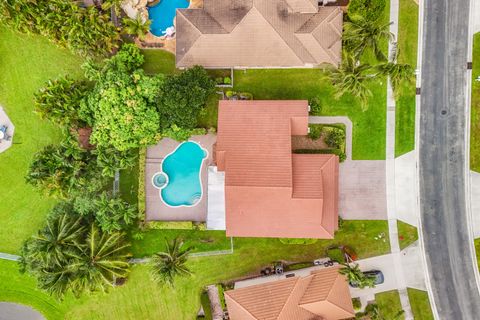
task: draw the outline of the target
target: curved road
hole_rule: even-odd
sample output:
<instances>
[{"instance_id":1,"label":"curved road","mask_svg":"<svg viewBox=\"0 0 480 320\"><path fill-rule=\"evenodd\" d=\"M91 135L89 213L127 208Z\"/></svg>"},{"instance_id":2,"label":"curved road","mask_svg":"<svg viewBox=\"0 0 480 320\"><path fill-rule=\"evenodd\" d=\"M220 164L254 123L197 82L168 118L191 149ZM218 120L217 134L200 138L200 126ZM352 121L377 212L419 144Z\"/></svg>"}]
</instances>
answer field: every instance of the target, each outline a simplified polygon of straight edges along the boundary
<instances>
[{"instance_id":1,"label":"curved road","mask_svg":"<svg viewBox=\"0 0 480 320\"><path fill-rule=\"evenodd\" d=\"M480 319L480 296L476 281L472 254L470 247L473 240L469 235L469 228L467 216L465 182L465 143L466 97L467 71L469 0L425 0L424 10L422 68L421 75L421 104L419 141L419 169L420 203L423 239L431 286L436 307L440 319Z\"/></svg>"}]
</instances>

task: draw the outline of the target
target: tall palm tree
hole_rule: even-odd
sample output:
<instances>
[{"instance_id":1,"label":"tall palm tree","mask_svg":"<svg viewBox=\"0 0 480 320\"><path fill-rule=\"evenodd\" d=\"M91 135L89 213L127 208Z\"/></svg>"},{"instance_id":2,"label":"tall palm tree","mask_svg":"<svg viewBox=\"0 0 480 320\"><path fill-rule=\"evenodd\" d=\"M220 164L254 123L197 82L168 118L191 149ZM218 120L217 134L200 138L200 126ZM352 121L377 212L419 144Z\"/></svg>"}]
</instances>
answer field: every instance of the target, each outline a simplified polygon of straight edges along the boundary
<instances>
[{"instance_id":1,"label":"tall palm tree","mask_svg":"<svg viewBox=\"0 0 480 320\"><path fill-rule=\"evenodd\" d=\"M406 83L412 82L414 79L414 68L408 64L398 63L398 59L399 51L395 51L391 57L389 61L381 62L375 67L380 75L389 76L390 80L394 93L397 94L400 92L401 84Z\"/></svg>"},{"instance_id":2,"label":"tall palm tree","mask_svg":"<svg viewBox=\"0 0 480 320\"><path fill-rule=\"evenodd\" d=\"M86 238L86 248L78 258L67 265L61 274L69 276L69 287L76 296L85 291L106 291L108 287L113 286L116 278L126 278L129 272L129 265L128 260L130 256L126 249L130 246L125 241L124 234L117 232L108 234L101 232L95 224L91 224L89 232Z\"/></svg>"},{"instance_id":3,"label":"tall palm tree","mask_svg":"<svg viewBox=\"0 0 480 320\"><path fill-rule=\"evenodd\" d=\"M34 236L25 242L22 252L21 264L24 270L37 271L41 269L50 268L61 266L71 259L79 256L84 246L81 240L86 228L82 225L82 218L66 213L62 213L47 220L47 225ZM70 204L60 204L53 210L63 210L59 207Z\"/></svg>"},{"instance_id":4,"label":"tall palm tree","mask_svg":"<svg viewBox=\"0 0 480 320\"><path fill-rule=\"evenodd\" d=\"M389 30L391 22L383 23L380 18L375 20L367 19L360 15L351 15L349 21L344 23L344 29L343 38L346 48L353 53L358 58L362 55L366 48L370 48L374 53L377 59L381 61L386 61L387 58L380 48L383 40L394 41L394 35Z\"/></svg>"},{"instance_id":5,"label":"tall palm tree","mask_svg":"<svg viewBox=\"0 0 480 320\"><path fill-rule=\"evenodd\" d=\"M141 40L143 40L148 32L149 32L151 22L150 20L144 21L139 13L135 19L133 19L127 18L123 19L123 32L126 34L138 37Z\"/></svg>"},{"instance_id":6,"label":"tall palm tree","mask_svg":"<svg viewBox=\"0 0 480 320\"><path fill-rule=\"evenodd\" d=\"M329 75L336 92L334 97L338 99L345 94L349 93L360 99L363 111L367 109L367 100L372 94L372 93L365 84L373 77L369 72L373 68L367 64L360 64L354 55L344 52L342 63L338 69L331 71Z\"/></svg>"},{"instance_id":7,"label":"tall palm tree","mask_svg":"<svg viewBox=\"0 0 480 320\"><path fill-rule=\"evenodd\" d=\"M175 238L171 243L166 240L166 252L160 252L155 254L152 259L152 275L154 280L162 284L166 283L172 285L176 276L184 276L193 274L185 265L191 250L191 247L183 248L184 243L179 238Z\"/></svg>"},{"instance_id":8,"label":"tall palm tree","mask_svg":"<svg viewBox=\"0 0 480 320\"><path fill-rule=\"evenodd\" d=\"M375 279L371 277L366 276L360 269L358 264L353 264L343 263L344 268L339 269L339 273L346 276L348 281L351 283L353 283L357 284L359 288L372 287L374 287L375 283Z\"/></svg>"}]
</instances>

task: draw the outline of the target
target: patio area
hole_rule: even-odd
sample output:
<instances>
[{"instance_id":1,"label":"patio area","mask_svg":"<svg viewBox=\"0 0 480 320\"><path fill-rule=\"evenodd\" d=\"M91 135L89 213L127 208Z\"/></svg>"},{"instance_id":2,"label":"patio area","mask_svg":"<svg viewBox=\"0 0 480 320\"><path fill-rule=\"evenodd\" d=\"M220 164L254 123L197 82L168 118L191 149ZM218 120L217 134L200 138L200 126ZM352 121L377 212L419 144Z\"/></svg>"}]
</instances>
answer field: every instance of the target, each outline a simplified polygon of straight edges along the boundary
<instances>
[{"instance_id":1,"label":"patio area","mask_svg":"<svg viewBox=\"0 0 480 320\"><path fill-rule=\"evenodd\" d=\"M208 168L213 162L213 146L216 141L216 135L212 134L198 136L193 136L188 140L196 142L203 148L208 151L208 157L202 165L200 174L202 185L202 198L195 206L187 207L168 207L161 199L160 192L152 183L152 179L155 174L161 170L161 165L164 158L178 147L182 143L165 137L156 145L152 146L147 149L145 168L146 215L146 221L194 221L203 222L207 220L208 186Z\"/></svg>"},{"instance_id":2,"label":"patio area","mask_svg":"<svg viewBox=\"0 0 480 320\"><path fill-rule=\"evenodd\" d=\"M4 152L5 151L9 148L11 147L14 131L14 126L2 107L0 105L0 153Z\"/></svg>"}]
</instances>

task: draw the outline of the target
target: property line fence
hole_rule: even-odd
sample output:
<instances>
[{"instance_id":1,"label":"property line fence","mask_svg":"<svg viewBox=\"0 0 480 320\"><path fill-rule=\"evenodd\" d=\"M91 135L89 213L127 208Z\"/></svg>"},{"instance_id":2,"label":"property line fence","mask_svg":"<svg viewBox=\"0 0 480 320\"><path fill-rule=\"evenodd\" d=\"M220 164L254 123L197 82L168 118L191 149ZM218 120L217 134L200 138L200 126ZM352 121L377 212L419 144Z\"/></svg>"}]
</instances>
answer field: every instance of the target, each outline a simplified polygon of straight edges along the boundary
<instances>
[{"instance_id":1,"label":"property line fence","mask_svg":"<svg viewBox=\"0 0 480 320\"><path fill-rule=\"evenodd\" d=\"M193 257L202 257L213 256L222 255L233 254L234 250L233 242L233 238L231 236L230 239L230 249L226 250L217 250L213 251L199 252L192 253L188 256ZM129 260L129 263L134 264L143 264L147 263L152 259L148 257L144 257L146 258L134 258Z\"/></svg>"}]
</instances>

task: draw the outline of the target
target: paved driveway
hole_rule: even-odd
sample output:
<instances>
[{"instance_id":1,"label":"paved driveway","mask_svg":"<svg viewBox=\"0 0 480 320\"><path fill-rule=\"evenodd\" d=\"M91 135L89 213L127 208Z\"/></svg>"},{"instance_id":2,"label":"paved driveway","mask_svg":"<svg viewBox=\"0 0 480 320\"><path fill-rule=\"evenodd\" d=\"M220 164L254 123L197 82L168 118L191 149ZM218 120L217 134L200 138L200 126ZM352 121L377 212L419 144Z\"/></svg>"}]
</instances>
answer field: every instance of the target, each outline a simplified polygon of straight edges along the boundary
<instances>
[{"instance_id":1,"label":"paved driveway","mask_svg":"<svg viewBox=\"0 0 480 320\"><path fill-rule=\"evenodd\" d=\"M340 164L339 177L339 189L340 193L339 206L339 211L340 215L343 219L354 220L383 220L387 219L386 197L386 187L385 180L386 176L385 167L385 161L381 160L374 160L350 161L348 160Z\"/></svg>"}]
</instances>

